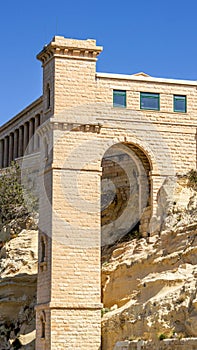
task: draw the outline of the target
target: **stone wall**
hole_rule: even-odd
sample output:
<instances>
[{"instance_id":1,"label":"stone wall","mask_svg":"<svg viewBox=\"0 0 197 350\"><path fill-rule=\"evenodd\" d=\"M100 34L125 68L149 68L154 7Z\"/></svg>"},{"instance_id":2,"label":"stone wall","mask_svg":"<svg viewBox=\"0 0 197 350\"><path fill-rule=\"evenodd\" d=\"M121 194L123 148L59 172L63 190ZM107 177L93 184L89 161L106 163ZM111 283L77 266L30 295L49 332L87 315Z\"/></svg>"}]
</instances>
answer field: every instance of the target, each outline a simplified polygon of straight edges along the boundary
<instances>
[{"instance_id":1,"label":"stone wall","mask_svg":"<svg viewBox=\"0 0 197 350\"><path fill-rule=\"evenodd\" d=\"M119 75L96 73L96 60L103 47L97 46L95 40L74 40L57 36L36 56L43 64L43 96L25 111L0 128L0 167L7 167L13 159L24 156L27 148L29 153L40 151L40 213L39 258L37 314L37 349L57 349L73 348L83 350L87 349L97 350L100 342L100 219L100 183L102 172L102 160L105 153L111 146L120 143L132 148L138 158L142 158L150 187L150 212L152 216L150 228L145 234L154 234L158 232L157 221L157 201L159 189L166 178L177 173L185 173L196 166L196 131L197 97L196 82L154 78L143 74L131 75ZM153 111L140 109L140 92L160 93L160 111ZM113 89L127 91L127 108L113 108ZM173 111L173 99L175 94L187 96L187 113L178 113ZM39 127L41 149L37 147L37 139L27 147L28 142ZM88 315L83 320L80 342L76 345L74 335L78 336L79 326L84 312ZM73 317L71 331L65 329L71 313ZM92 327L91 340L86 330ZM38 123L37 113L42 117ZM90 324L93 318L95 323Z\"/></svg>"}]
</instances>

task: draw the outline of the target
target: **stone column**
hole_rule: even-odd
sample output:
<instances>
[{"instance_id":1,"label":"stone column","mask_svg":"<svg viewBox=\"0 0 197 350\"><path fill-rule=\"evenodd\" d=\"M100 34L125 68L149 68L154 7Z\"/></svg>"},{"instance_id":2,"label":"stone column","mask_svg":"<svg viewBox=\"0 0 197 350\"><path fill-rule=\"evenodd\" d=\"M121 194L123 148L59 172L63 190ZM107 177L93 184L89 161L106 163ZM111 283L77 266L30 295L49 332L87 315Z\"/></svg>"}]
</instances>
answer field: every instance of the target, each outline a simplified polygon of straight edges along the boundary
<instances>
[{"instance_id":1,"label":"stone column","mask_svg":"<svg viewBox=\"0 0 197 350\"><path fill-rule=\"evenodd\" d=\"M66 131L63 136L61 127L54 130L52 125L48 124L47 138L50 150L54 140L58 140L53 149L46 168L41 172L39 177L40 185L39 189L40 203L39 215L40 223L39 248L39 267L37 287L36 327L37 331L36 350L46 349L51 350L58 349L75 349L77 344L79 350L96 350L100 349L101 336L100 332L101 318L100 285L100 164L96 167L89 166L88 171L78 168L81 158L85 161L94 154L88 142L82 151L76 151L76 143L83 144L84 135L75 135ZM75 156L70 161L68 167L63 169L67 148L71 143L74 147L70 149L70 153L75 152ZM42 251L42 237L44 233L46 238L46 258L43 266ZM42 315L46 316L45 327L45 338L42 337L43 319ZM44 147L42 147L41 159L45 158ZM44 129L41 138L45 138L46 133ZM54 160L54 167L50 166Z\"/></svg>"},{"instance_id":2,"label":"stone column","mask_svg":"<svg viewBox=\"0 0 197 350\"><path fill-rule=\"evenodd\" d=\"M14 135L14 154L13 159L15 160L18 156L18 148L19 134L19 130L17 130L19 129L15 130Z\"/></svg>"},{"instance_id":3,"label":"stone column","mask_svg":"<svg viewBox=\"0 0 197 350\"><path fill-rule=\"evenodd\" d=\"M4 149L4 140L0 140L0 168L3 168L3 163Z\"/></svg>"},{"instance_id":4,"label":"stone column","mask_svg":"<svg viewBox=\"0 0 197 350\"><path fill-rule=\"evenodd\" d=\"M23 149L24 153L23 153L24 155L29 153L28 145L29 141L29 123L25 123L24 126L24 132L23 145Z\"/></svg>"},{"instance_id":5,"label":"stone column","mask_svg":"<svg viewBox=\"0 0 197 350\"><path fill-rule=\"evenodd\" d=\"M9 143L9 139L7 135L4 140L4 165L3 163L4 167L5 169L8 165L8 155Z\"/></svg>"},{"instance_id":6,"label":"stone column","mask_svg":"<svg viewBox=\"0 0 197 350\"><path fill-rule=\"evenodd\" d=\"M159 175L159 174L151 172L150 176L151 186L151 199L152 215L150 223L150 235L152 236L160 231L161 222L162 218L158 215L158 192L161 187L165 177Z\"/></svg>"},{"instance_id":7,"label":"stone column","mask_svg":"<svg viewBox=\"0 0 197 350\"><path fill-rule=\"evenodd\" d=\"M24 156L23 155L23 139L24 129L22 125L19 129L18 142L18 157Z\"/></svg>"},{"instance_id":8,"label":"stone column","mask_svg":"<svg viewBox=\"0 0 197 350\"><path fill-rule=\"evenodd\" d=\"M12 132L9 136L9 154L8 161L8 165L10 165L13 159L13 145L14 145L13 141L14 137L12 136L14 136Z\"/></svg>"},{"instance_id":9,"label":"stone column","mask_svg":"<svg viewBox=\"0 0 197 350\"><path fill-rule=\"evenodd\" d=\"M40 115L37 115L35 118L35 129L34 144L34 150L37 151L39 150L40 144L39 136L37 132L37 130L40 125Z\"/></svg>"},{"instance_id":10,"label":"stone column","mask_svg":"<svg viewBox=\"0 0 197 350\"><path fill-rule=\"evenodd\" d=\"M32 153L34 150L34 129L35 123L34 119L31 119L29 122L29 143L28 147L29 153Z\"/></svg>"}]
</instances>

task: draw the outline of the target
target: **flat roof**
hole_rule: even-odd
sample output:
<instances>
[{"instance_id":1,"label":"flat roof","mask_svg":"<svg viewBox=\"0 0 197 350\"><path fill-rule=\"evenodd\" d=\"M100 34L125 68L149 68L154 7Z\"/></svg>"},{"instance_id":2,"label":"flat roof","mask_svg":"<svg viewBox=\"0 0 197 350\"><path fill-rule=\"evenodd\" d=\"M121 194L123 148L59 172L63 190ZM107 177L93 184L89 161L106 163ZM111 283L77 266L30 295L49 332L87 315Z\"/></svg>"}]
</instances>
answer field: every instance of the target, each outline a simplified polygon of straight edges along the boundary
<instances>
[{"instance_id":1,"label":"flat roof","mask_svg":"<svg viewBox=\"0 0 197 350\"><path fill-rule=\"evenodd\" d=\"M96 75L97 79L98 78L115 79L122 80L139 81L148 82L165 83L167 84L186 85L197 86L197 81L195 80L184 80L178 79L158 78L153 77L149 76L139 75L132 74L134 75L117 74L109 73L103 73L97 72Z\"/></svg>"}]
</instances>

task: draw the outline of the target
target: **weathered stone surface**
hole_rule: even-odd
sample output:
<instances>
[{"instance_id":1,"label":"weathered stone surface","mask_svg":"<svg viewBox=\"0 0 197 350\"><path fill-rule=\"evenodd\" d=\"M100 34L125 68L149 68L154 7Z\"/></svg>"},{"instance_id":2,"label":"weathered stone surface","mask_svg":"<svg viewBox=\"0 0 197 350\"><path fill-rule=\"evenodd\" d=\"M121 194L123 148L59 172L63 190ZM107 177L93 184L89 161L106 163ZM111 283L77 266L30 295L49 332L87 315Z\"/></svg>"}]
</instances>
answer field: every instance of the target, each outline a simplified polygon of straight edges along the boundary
<instances>
[{"instance_id":1,"label":"weathered stone surface","mask_svg":"<svg viewBox=\"0 0 197 350\"><path fill-rule=\"evenodd\" d=\"M37 273L37 253L38 231L32 228L36 228L36 222L32 219L28 219L28 226L29 230L23 229L20 234L3 245L0 251L0 348L5 350L10 349L14 350L19 348L29 350L35 349L35 313L34 308L36 301Z\"/></svg>"},{"instance_id":2,"label":"weathered stone surface","mask_svg":"<svg viewBox=\"0 0 197 350\"><path fill-rule=\"evenodd\" d=\"M160 201L163 197L163 207L167 213L162 222L163 231L153 239L135 239L129 242L122 243L115 247L108 262L103 263L102 274L102 287L104 307L111 310L103 315L103 350L111 350L117 341L136 339L152 340L156 343L161 333L166 337L172 337L176 334L180 337L197 337L197 297L196 293L197 279L197 238L196 193L191 189L187 187L187 179L180 178L176 182L173 178L173 190L170 182L171 190L167 193L168 184L164 183L164 187L160 192Z\"/></svg>"},{"instance_id":3,"label":"weathered stone surface","mask_svg":"<svg viewBox=\"0 0 197 350\"><path fill-rule=\"evenodd\" d=\"M96 73L96 58L102 49L92 40L74 40L56 36L42 51L38 56L43 65L43 96L28 107L0 129L0 167L7 167L11 160L21 158L25 153L34 165L38 158L33 152L37 151L36 142L27 145L39 125L41 160L43 187L40 192L40 225L41 229L39 254L46 253L39 265L37 323L37 349L54 349L97 350L100 346L100 227L100 181L102 157L112 144L123 143L133 148L137 157L145 158L149 165L147 175L150 186L150 196L148 204L152 218L150 231L147 230L147 212L140 226L144 237L159 232L166 212L157 212L158 192L165 178L178 173L184 173L196 167L196 127L197 97L196 82L165 79L149 77L145 74L123 75ZM173 283L171 263L175 264L177 270L176 284L180 280L184 264L192 265L196 254L188 254L188 261L176 264L176 250L166 254L167 245L152 236L148 243L143 240L131 247L134 260L127 256L128 262L120 264L113 282L118 291L117 295L112 291L113 303L109 298L110 275L104 283L106 291L104 298L112 304L117 301L113 307L114 311L128 301L137 299L136 303L146 304L148 299L142 292L142 301L138 292L144 288L138 287L143 282L151 297L159 293L160 287L166 288ZM160 93L160 110L144 110L140 102L141 92ZM125 90L127 108L116 108L113 103L113 90ZM182 113L174 112L173 103L176 94L184 95L187 100L187 110ZM42 314L46 315L46 338L41 340L43 324ZM122 280L122 274L126 275L125 286L117 283ZM46 233L46 249L41 246L45 244L42 233ZM170 270L168 279L164 274L165 270ZM130 273L131 263L134 268L134 274ZM140 323L141 315L135 310ZM193 276L193 270L189 270L189 276ZM116 257L117 264L120 254L120 250ZM122 317L120 326L123 327L124 321ZM115 230L121 229L116 223ZM168 238L173 247L173 240ZM188 325L193 316L190 315ZM170 191L166 189L167 197ZM94 315L89 310L95 310ZM154 292L155 284L157 293Z\"/></svg>"},{"instance_id":4,"label":"weathered stone surface","mask_svg":"<svg viewBox=\"0 0 197 350\"><path fill-rule=\"evenodd\" d=\"M103 246L113 244L134 228L139 222L143 213L143 218L141 227L147 227L146 223L150 218L150 213L148 217L147 205L149 196L149 187L146 173L141 160L137 157L132 149L121 144L119 144L109 148L105 154L102 161L101 195L101 245Z\"/></svg>"}]
</instances>

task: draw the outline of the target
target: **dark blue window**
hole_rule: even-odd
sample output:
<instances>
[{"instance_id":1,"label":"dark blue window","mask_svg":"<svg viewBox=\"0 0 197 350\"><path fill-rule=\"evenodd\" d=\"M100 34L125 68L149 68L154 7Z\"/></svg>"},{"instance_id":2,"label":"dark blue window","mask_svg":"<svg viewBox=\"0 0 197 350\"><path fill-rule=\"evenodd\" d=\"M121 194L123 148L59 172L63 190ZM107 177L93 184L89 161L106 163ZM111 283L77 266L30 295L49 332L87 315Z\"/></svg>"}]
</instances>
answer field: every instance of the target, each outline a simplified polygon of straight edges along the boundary
<instances>
[{"instance_id":1,"label":"dark blue window","mask_svg":"<svg viewBox=\"0 0 197 350\"><path fill-rule=\"evenodd\" d=\"M125 108L126 106L126 91L122 90L113 90L113 106L116 107L121 107Z\"/></svg>"},{"instance_id":2,"label":"dark blue window","mask_svg":"<svg viewBox=\"0 0 197 350\"><path fill-rule=\"evenodd\" d=\"M159 110L160 108L160 95L157 93L142 93L141 91L140 96L140 109L151 110Z\"/></svg>"},{"instance_id":3,"label":"dark blue window","mask_svg":"<svg viewBox=\"0 0 197 350\"><path fill-rule=\"evenodd\" d=\"M180 95L174 95L174 112L181 112L186 113L186 96Z\"/></svg>"}]
</instances>

